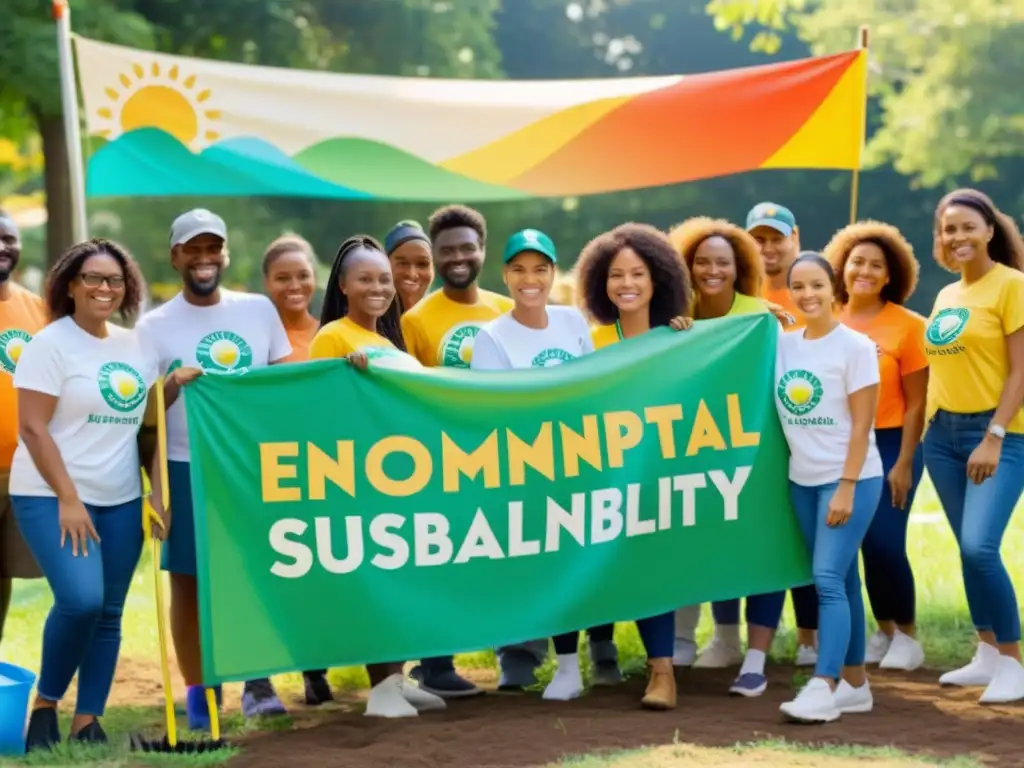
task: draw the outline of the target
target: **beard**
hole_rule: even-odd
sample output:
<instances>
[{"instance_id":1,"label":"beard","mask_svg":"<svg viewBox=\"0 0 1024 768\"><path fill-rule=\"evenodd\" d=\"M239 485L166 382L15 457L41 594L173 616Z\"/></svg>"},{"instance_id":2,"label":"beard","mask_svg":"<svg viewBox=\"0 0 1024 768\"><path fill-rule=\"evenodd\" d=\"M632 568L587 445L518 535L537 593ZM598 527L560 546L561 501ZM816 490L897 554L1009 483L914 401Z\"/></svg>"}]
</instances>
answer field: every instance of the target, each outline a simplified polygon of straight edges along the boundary
<instances>
[{"instance_id":1,"label":"beard","mask_svg":"<svg viewBox=\"0 0 1024 768\"><path fill-rule=\"evenodd\" d=\"M466 276L460 278L454 279L450 276L450 266L447 266L441 273L441 278L444 283L450 287L458 290L462 290L467 288L475 282L479 276L481 269L481 264L474 262L467 264L468 270Z\"/></svg>"},{"instance_id":2,"label":"beard","mask_svg":"<svg viewBox=\"0 0 1024 768\"><path fill-rule=\"evenodd\" d=\"M218 270L212 279L201 282L195 280L190 272L186 272L184 279L185 285L193 295L203 298L208 297L215 293L219 287L221 279L221 272Z\"/></svg>"},{"instance_id":3,"label":"beard","mask_svg":"<svg viewBox=\"0 0 1024 768\"><path fill-rule=\"evenodd\" d=\"M8 252L0 254L0 283L6 282L10 277L17 265L19 260L19 254L15 254Z\"/></svg>"}]
</instances>

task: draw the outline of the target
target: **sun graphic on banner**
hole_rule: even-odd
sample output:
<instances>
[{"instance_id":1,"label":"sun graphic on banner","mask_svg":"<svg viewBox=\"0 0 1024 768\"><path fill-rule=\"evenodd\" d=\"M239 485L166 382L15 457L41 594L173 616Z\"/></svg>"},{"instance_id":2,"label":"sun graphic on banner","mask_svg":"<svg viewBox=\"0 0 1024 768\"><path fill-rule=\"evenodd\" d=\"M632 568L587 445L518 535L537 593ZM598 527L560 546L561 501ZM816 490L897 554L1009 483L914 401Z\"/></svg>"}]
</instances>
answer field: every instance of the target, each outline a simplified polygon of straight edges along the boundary
<instances>
[{"instance_id":1,"label":"sun graphic on banner","mask_svg":"<svg viewBox=\"0 0 1024 768\"><path fill-rule=\"evenodd\" d=\"M100 107L95 113L102 123L110 125L95 132L103 138L111 138L141 128L157 128L169 134L186 146L195 149L217 140L221 135L212 127L223 116L220 110L207 108L206 104L212 95L209 89L196 89L196 78L193 74L182 78L177 64L164 70L154 61L148 70L139 64L133 64L130 73L119 74L119 87L106 87L103 92L113 105Z\"/></svg>"}]
</instances>

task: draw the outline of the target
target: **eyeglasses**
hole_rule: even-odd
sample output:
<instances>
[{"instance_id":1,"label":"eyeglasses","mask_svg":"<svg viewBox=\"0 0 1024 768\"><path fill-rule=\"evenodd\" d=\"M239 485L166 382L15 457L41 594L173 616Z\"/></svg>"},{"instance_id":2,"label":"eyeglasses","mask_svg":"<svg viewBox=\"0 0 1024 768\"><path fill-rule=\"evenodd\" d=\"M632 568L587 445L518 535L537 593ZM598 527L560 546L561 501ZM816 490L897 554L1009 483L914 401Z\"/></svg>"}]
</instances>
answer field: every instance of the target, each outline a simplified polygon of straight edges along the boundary
<instances>
[{"instance_id":1,"label":"eyeglasses","mask_svg":"<svg viewBox=\"0 0 1024 768\"><path fill-rule=\"evenodd\" d=\"M105 283L110 289L115 290L123 288L125 284L125 278L120 275L105 275L94 273L81 273L79 276L81 283L87 287L93 288L97 288Z\"/></svg>"}]
</instances>

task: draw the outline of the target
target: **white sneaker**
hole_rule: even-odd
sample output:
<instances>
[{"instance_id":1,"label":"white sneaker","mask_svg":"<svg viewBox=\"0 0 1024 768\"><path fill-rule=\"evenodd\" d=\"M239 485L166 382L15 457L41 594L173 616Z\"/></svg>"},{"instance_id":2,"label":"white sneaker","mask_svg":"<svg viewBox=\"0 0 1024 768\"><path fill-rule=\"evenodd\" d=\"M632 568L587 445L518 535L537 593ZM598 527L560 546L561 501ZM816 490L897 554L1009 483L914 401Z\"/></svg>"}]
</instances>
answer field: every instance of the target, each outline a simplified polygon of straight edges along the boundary
<instances>
[{"instance_id":1,"label":"white sneaker","mask_svg":"<svg viewBox=\"0 0 1024 768\"><path fill-rule=\"evenodd\" d=\"M998 704L1014 702L1024 699L1024 666L1014 658L1001 654L997 663L995 674L979 700L983 704Z\"/></svg>"},{"instance_id":2,"label":"white sneaker","mask_svg":"<svg viewBox=\"0 0 1024 768\"><path fill-rule=\"evenodd\" d=\"M406 679L403 678L401 689L402 697L419 712L446 709L446 703L444 699L440 697L423 690Z\"/></svg>"},{"instance_id":3,"label":"white sneaker","mask_svg":"<svg viewBox=\"0 0 1024 768\"><path fill-rule=\"evenodd\" d=\"M555 673L551 681L546 687L543 693L543 699L550 700L567 701L579 697L583 691L583 685L580 673L578 654L564 654L557 657L558 665Z\"/></svg>"},{"instance_id":4,"label":"white sneaker","mask_svg":"<svg viewBox=\"0 0 1024 768\"><path fill-rule=\"evenodd\" d=\"M691 640L680 638L676 638L674 642L673 665L677 667L689 667L694 665L697 655L697 650L696 643Z\"/></svg>"},{"instance_id":5,"label":"white sneaker","mask_svg":"<svg viewBox=\"0 0 1024 768\"><path fill-rule=\"evenodd\" d=\"M879 664L880 669L889 669L909 671L914 671L923 665L925 657L921 644L914 638L897 629L886 653Z\"/></svg>"},{"instance_id":6,"label":"white sneaker","mask_svg":"<svg viewBox=\"0 0 1024 768\"><path fill-rule=\"evenodd\" d=\"M874 633L867 641L865 659L865 664L877 664L881 662L886 655L893 640L880 630Z\"/></svg>"},{"instance_id":7,"label":"white sneaker","mask_svg":"<svg viewBox=\"0 0 1024 768\"><path fill-rule=\"evenodd\" d=\"M835 704L842 714L865 713L872 711L873 707L873 697L867 680L862 686L855 688L845 680L840 681L834 693Z\"/></svg>"},{"instance_id":8,"label":"white sneaker","mask_svg":"<svg viewBox=\"0 0 1024 768\"><path fill-rule=\"evenodd\" d=\"M961 668L943 674L939 680L940 685L946 685L967 687L988 686L992 681L1000 661L1000 654L995 647L986 643L979 643L975 656L969 664Z\"/></svg>"},{"instance_id":9,"label":"white sneaker","mask_svg":"<svg viewBox=\"0 0 1024 768\"><path fill-rule=\"evenodd\" d=\"M814 677L801 690L794 700L780 704L780 712L791 721L802 723L823 723L838 720L841 714L836 702L836 698L827 682L821 678Z\"/></svg>"},{"instance_id":10,"label":"white sneaker","mask_svg":"<svg viewBox=\"0 0 1024 768\"><path fill-rule=\"evenodd\" d=\"M740 665L745 658L738 642L734 643L715 636L709 644L700 654L692 666L698 669L714 669Z\"/></svg>"},{"instance_id":11,"label":"white sneaker","mask_svg":"<svg viewBox=\"0 0 1024 768\"><path fill-rule=\"evenodd\" d=\"M818 653L816 649L810 646L801 645L798 647L795 664L799 667L811 667L816 665L818 658Z\"/></svg>"},{"instance_id":12,"label":"white sneaker","mask_svg":"<svg viewBox=\"0 0 1024 768\"><path fill-rule=\"evenodd\" d=\"M406 700L403 694L403 676L397 673L390 676L370 690L366 708L365 716L390 718L413 717L419 716L415 707Z\"/></svg>"}]
</instances>

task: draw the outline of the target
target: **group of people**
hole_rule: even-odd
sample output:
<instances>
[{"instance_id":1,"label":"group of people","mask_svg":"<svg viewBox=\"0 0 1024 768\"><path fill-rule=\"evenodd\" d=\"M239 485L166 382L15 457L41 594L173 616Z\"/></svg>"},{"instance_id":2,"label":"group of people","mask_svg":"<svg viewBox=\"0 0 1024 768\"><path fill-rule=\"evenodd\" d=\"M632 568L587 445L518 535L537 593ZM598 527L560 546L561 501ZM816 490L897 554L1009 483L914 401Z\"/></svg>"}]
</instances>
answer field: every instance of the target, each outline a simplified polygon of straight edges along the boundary
<instances>
[{"instance_id":1,"label":"group of people","mask_svg":"<svg viewBox=\"0 0 1024 768\"><path fill-rule=\"evenodd\" d=\"M170 509L162 507L158 455L148 470L171 591L171 627L192 730L210 728L201 674L196 591L196 548L183 388L203 374L227 374L318 358L344 358L359 370L375 364L503 370L555 366L666 325L683 333L695 323L738 314L772 313L780 324L773 392L789 450L790 501L811 556L814 584L792 591L799 630L797 663L815 667L810 681L780 711L793 722L825 722L874 707L865 664L912 671L925 660L916 628L914 576L906 553L907 517L926 465L960 548L965 589L979 644L972 662L939 678L942 684L982 687L982 703L1024 700L1018 601L998 549L1024 484L1024 244L1013 221L977 190L960 190L942 198L935 212L934 258L958 278L939 293L929 320L903 306L916 287L919 265L907 240L892 226L867 220L843 228L821 252L802 251L795 215L780 204L762 203L751 209L744 226L701 216L664 233L646 224L626 223L591 240L570 270L561 270L556 243L539 229L525 229L510 236L501 253L507 297L478 286L487 246L486 220L475 210L454 204L435 211L426 229L403 220L381 241L363 234L343 241L334 258L319 319L309 312L316 285L315 255L305 239L286 234L269 245L262 263L266 295L238 293L220 286L229 262L228 229L221 217L200 208L181 215L171 225L170 260L182 283L178 296L134 322L146 287L133 258L116 243L96 239L74 246L52 267L42 300L9 280L21 254L17 228L0 217L0 567L4 615L13 578L46 577L56 600L42 632L42 665L27 737L29 749L46 749L61 739L55 710L77 672L78 699L68 738L85 742L106 740L99 723L114 676L125 596L142 548L139 435L155 422L153 386L163 376ZM729 693L751 697L766 691L765 662L784 607L785 592L746 596L747 648L740 644L738 599L713 603L714 638L698 656L693 638L701 606L636 620L650 668L642 706L665 711L678 705L674 666L740 667ZM422 659L406 679L403 661L371 665L367 715L402 718L481 692L447 657ZM542 638L498 648L502 690L522 690L535 684L550 641ZM576 631L553 638L558 667L543 698L565 701L584 694ZM614 685L622 680L611 624L588 628L592 685ZM284 713L270 679L246 681L241 705L247 717ZM304 671L306 701L313 706L333 698L324 670ZM878 630L868 638L857 554L863 555L867 591Z\"/></svg>"}]
</instances>

